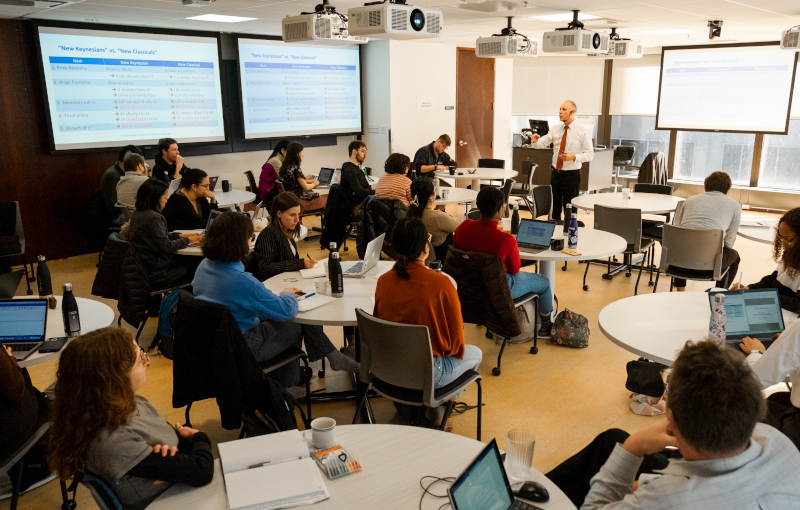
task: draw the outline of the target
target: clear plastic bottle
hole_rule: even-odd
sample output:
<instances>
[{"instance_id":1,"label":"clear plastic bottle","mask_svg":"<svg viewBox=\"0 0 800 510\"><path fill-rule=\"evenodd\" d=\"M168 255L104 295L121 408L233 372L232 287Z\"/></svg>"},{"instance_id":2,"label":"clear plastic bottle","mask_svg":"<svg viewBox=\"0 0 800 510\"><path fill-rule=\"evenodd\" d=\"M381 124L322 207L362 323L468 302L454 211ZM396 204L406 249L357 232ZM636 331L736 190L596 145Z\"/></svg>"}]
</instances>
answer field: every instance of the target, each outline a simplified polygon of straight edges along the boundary
<instances>
[{"instance_id":1,"label":"clear plastic bottle","mask_svg":"<svg viewBox=\"0 0 800 510\"><path fill-rule=\"evenodd\" d=\"M329 280L331 291L331 295L335 297L343 297L343 274L339 257L339 253L335 251L335 243L331 243L333 246L329 258L328 266Z\"/></svg>"},{"instance_id":2,"label":"clear plastic bottle","mask_svg":"<svg viewBox=\"0 0 800 510\"><path fill-rule=\"evenodd\" d=\"M71 283L65 283L63 286L62 309L62 314L66 336L71 337L79 336L81 334L81 330L79 312L77 302L73 294Z\"/></svg>"},{"instance_id":3,"label":"clear plastic bottle","mask_svg":"<svg viewBox=\"0 0 800 510\"><path fill-rule=\"evenodd\" d=\"M577 214L572 212L569 223L568 244L568 248L572 249L577 248L578 242L578 227Z\"/></svg>"},{"instance_id":4,"label":"clear plastic bottle","mask_svg":"<svg viewBox=\"0 0 800 510\"><path fill-rule=\"evenodd\" d=\"M709 328L709 337L719 345L721 346L725 344L726 338L726 328L727 318L724 304L726 295L719 293L715 295L715 300L714 307L711 314Z\"/></svg>"},{"instance_id":5,"label":"clear plastic bottle","mask_svg":"<svg viewBox=\"0 0 800 510\"><path fill-rule=\"evenodd\" d=\"M519 231L520 221L519 209L519 205L515 204L513 208L513 211L511 219L511 229L510 233L513 235L517 235Z\"/></svg>"}]
</instances>

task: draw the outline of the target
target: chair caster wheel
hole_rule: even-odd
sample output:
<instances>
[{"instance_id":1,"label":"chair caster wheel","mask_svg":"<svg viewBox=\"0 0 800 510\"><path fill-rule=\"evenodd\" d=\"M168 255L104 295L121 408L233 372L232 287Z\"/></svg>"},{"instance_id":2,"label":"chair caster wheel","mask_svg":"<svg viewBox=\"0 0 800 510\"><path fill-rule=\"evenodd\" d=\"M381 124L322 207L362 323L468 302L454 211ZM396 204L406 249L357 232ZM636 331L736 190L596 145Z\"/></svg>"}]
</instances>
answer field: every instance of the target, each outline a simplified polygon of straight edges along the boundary
<instances>
[{"instance_id":1,"label":"chair caster wheel","mask_svg":"<svg viewBox=\"0 0 800 510\"><path fill-rule=\"evenodd\" d=\"M344 251L349 251L349 247L346 246L342 249L344 249Z\"/></svg>"},{"instance_id":2,"label":"chair caster wheel","mask_svg":"<svg viewBox=\"0 0 800 510\"><path fill-rule=\"evenodd\" d=\"M495 376L499 376L501 373L501 369L496 367L492 369L492 374Z\"/></svg>"},{"instance_id":3,"label":"chair caster wheel","mask_svg":"<svg viewBox=\"0 0 800 510\"><path fill-rule=\"evenodd\" d=\"M611 281L613 277L611 275L607 274L603 274L602 277L603 279Z\"/></svg>"},{"instance_id":4,"label":"chair caster wheel","mask_svg":"<svg viewBox=\"0 0 800 510\"><path fill-rule=\"evenodd\" d=\"M588 291L589 290L589 286L587 285L583 285L583 289L584 291Z\"/></svg>"},{"instance_id":5,"label":"chair caster wheel","mask_svg":"<svg viewBox=\"0 0 800 510\"><path fill-rule=\"evenodd\" d=\"M561 267L562 271L567 271L567 267L565 266L563 266Z\"/></svg>"},{"instance_id":6,"label":"chair caster wheel","mask_svg":"<svg viewBox=\"0 0 800 510\"><path fill-rule=\"evenodd\" d=\"M530 348L530 353L535 355L536 354L538 353L538 347L535 346Z\"/></svg>"},{"instance_id":7,"label":"chair caster wheel","mask_svg":"<svg viewBox=\"0 0 800 510\"><path fill-rule=\"evenodd\" d=\"M631 273L630 272L626 272L625 275L627 277L631 277Z\"/></svg>"},{"instance_id":8,"label":"chair caster wheel","mask_svg":"<svg viewBox=\"0 0 800 510\"><path fill-rule=\"evenodd\" d=\"M654 286L654 282L648 282L648 286L652 287Z\"/></svg>"},{"instance_id":9,"label":"chair caster wheel","mask_svg":"<svg viewBox=\"0 0 800 510\"><path fill-rule=\"evenodd\" d=\"M493 334L491 332L487 331L485 335L486 338L489 339L493 339Z\"/></svg>"},{"instance_id":10,"label":"chair caster wheel","mask_svg":"<svg viewBox=\"0 0 800 510\"><path fill-rule=\"evenodd\" d=\"M319 370L317 375L318 375L319 378L324 378L325 376L325 371L323 370Z\"/></svg>"}]
</instances>

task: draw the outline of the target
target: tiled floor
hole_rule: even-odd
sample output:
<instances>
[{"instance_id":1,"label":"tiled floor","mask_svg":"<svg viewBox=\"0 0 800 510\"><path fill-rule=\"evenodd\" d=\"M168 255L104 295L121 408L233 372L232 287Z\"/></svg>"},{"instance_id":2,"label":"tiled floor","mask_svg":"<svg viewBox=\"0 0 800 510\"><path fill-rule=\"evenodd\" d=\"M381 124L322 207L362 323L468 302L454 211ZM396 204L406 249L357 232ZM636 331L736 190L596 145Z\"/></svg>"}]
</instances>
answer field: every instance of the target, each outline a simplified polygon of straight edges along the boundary
<instances>
[{"instance_id":1,"label":"tiled floor","mask_svg":"<svg viewBox=\"0 0 800 510\"><path fill-rule=\"evenodd\" d=\"M490 374L500 347L484 337L484 329L466 324L466 341L481 348L485 359L479 370L483 378L484 408L482 434L484 442L496 436L501 449L505 444L505 434L509 429L522 428L536 430L538 437L533 465L544 473L584 446L598 433L612 426L632 431L650 423L650 418L634 415L629 408L629 393L624 386L626 377L625 364L636 357L606 339L597 326L597 317L601 309L610 302L633 295L635 276L627 279L622 273L609 282L601 278L605 266L592 265L588 277L589 292L581 289L584 265L570 262L567 272L556 270L560 305L587 316L591 330L590 347L581 351L554 346L543 340L537 355L528 354L529 344L508 346L503 355L503 372L498 378ZM170 421L183 421L184 408L173 409L171 403L172 361L154 355L148 373L148 380L140 392ZM54 288L60 288L63 282L72 282L76 295L89 298L97 261L97 253L50 262ZM770 246L738 238L735 246L743 259L739 270L744 272L744 283L753 282L774 270L774 263L770 259ZM193 405L192 424L209 434L214 443L236 439L239 431L226 431L220 427L218 409L212 399ZM50 509L59 507L61 499L58 482L52 482L20 497L20 509ZM352 422L355 405L351 402L314 405L314 416L332 416L341 424ZM55 380L57 362L51 362L31 367L30 374L35 385L43 389ZM379 423L401 423L391 403L377 398L372 404ZM475 410L454 418L454 433L475 438ZM314 379L313 386L333 389L350 388L345 374L330 371L324 380ZM319 249L317 240L300 242L300 252L322 257L328 254ZM81 487L78 492L78 504L81 509L97 508L88 492ZM153 337L156 321L151 319L139 342L146 346ZM460 399L470 404L476 404L476 390L473 384ZM342 332L334 328L324 328L336 345L342 345ZM689 291L705 290L709 285L704 282L689 282ZM344 260L358 258L352 241L348 252L342 252ZM661 279L658 292L669 291L668 280ZM580 219L591 227L592 217L581 211ZM451 214L463 214L463 207L447 206ZM745 217L775 216L744 211ZM640 292L650 292L644 274ZM0 509L8 508L8 500L0 502ZM116 311L115 301L104 301Z\"/></svg>"}]
</instances>

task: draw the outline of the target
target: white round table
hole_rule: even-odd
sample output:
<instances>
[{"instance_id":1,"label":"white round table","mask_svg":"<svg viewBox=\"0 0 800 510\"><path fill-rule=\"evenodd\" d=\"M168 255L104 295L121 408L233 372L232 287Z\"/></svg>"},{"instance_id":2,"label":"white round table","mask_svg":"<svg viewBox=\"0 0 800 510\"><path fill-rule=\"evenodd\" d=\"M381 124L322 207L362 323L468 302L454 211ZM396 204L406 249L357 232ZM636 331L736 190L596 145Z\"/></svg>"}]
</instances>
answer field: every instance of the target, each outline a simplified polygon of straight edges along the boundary
<instances>
[{"instance_id":1,"label":"white round table","mask_svg":"<svg viewBox=\"0 0 800 510\"><path fill-rule=\"evenodd\" d=\"M551 289L554 297L556 293L555 276L556 262L590 260L612 256L625 251L627 244L623 238L615 234L603 231L579 227L578 232L578 247L573 249L581 254L574 256L550 249L537 253L526 252L524 248L519 248L520 258L524 260L539 260L539 273L549 280ZM557 238L560 233L560 226L556 226L557 232L553 235ZM567 245L567 238L563 236L565 249L569 249Z\"/></svg>"},{"instance_id":2,"label":"white round table","mask_svg":"<svg viewBox=\"0 0 800 510\"><path fill-rule=\"evenodd\" d=\"M335 326L357 326L355 309L359 308L371 314L374 306L374 298L378 277L393 267L394 261L380 261L362 278L344 278L344 296L326 305L304 312L299 312L292 321L303 324ZM307 293L315 293L315 279L304 279L298 271L282 273L264 281L265 287L276 294L288 287L296 287ZM327 294L330 295L330 287Z\"/></svg>"},{"instance_id":3,"label":"white round table","mask_svg":"<svg viewBox=\"0 0 800 510\"><path fill-rule=\"evenodd\" d=\"M226 192L221 191L221 189L214 192L215 197L217 201L217 205L220 207L228 207L246 203L248 202L252 202L256 197L255 193L249 191L239 190L233 190Z\"/></svg>"},{"instance_id":4,"label":"white round table","mask_svg":"<svg viewBox=\"0 0 800 510\"><path fill-rule=\"evenodd\" d=\"M316 510L339 509L408 509L417 508L422 494L419 481L423 476L458 477L485 445L473 439L426 428L397 425L336 425L336 442L346 449L355 451L363 471L332 480L322 477L331 498L308 507ZM213 481L204 487L194 488L184 484L174 485L148 506L148 510L219 510L228 508L224 482L219 459L216 459ZM551 495L548 502L534 504L545 510L575 510L575 507L560 489L536 469L532 469L531 479L542 483ZM422 508L428 510L439 509L444 500L426 496L422 502ZM446 484L438 484L431 489L438 494L445 493ZM520 484L513 484L512 489L518 489Z\"/></svg>"},{"instance_id":5,"label":"white round table","mask_svg":"<svg viewBox=\"0 0 800 510\"><path fill-rule=\"evenodd\" d=\"M469 203L474 202L477 196L478 192L472 189L459 188L453 187L440 187L439 193L443 198L434 200L434 204L438 206L441 205L465 203ZM444 192L447 192L447 198L444 198Z\"/></svg>"},{"instance_id":6,"label":"white round table","mask_svg":"<svg viewBox=\"0 0 800 510\"><path fill-rule=\"evenodd\" d=\"M758 222L764 226L742 225L740 224L737 234L743 238L765 244L773 244L775 237L778 220L768 219L770 220L758 220Z\"/></svg>"},{"instance_id":7,"label":"white round table","mask_svg":"<svg viewBox=\"0 0 800 510\"><path fill-rule=\"evenodd\" d=\"M512 178L518 175L518 171L493 168L456 168L455 175L451 175L449 171L438 171L434 172L435 177L450 179L468 179L472 180L472 190L480 191L480 180L503 180Z\"/></svg>"},{"instance_id":8,"label":"white round table","mask_svg":"<svg viewBox=\"0 0 800 510\"><path fill-rule=\"evenodd\" d=\"M188 246L177 251L175 254L193 256L203 256L202 248L199 246ZM193 230L177 230L174 232L183 233L202 233L205 229L197 229ZM301 226L300 240L304 239L308 234L308 228L302 225ZM251 245L250 252L252 253L255 244L255 240ZM260 230L259 232L255 232L256 240L260 234Z\"/></svg>"},{"instance_id":9,"label":"white round table","mask_svg":"<svg viewBox=\"0 0 800 510\"><path fill-rule=\"evenodd\" d=\"M114 322L115 314L113 310L104 303L91 299L76 297L81 325L81 333L85 333L109 326ZM58 303L56 309L48 309L46 331L47 338L60 337L65 336L64 326L61 309L62 296L55 296ZM27 367L54 359L58 359L63 351L63 347L60 351L52 353L34 353L18 363L20 367ZM24 299L28 296L23 296L18 299Z\"/></svg>"},{"instance_id":10,"label":"white round table","mask_svg":"<svg viewBox=\"0 0 800 510\"><path fill-rule=\"evenodd\" d=\"M610 207L636 209L641 209L643 214L663 214L670 213L675 211L679 203L685 200L684 198L668 195L649 193L641 193L631 192L631 198L624 198L622 193L595 193L583 195L576 197L572 200L572 206L589 211L593 211L596 205L600 205Z\"/></svg>"}]
</instances>

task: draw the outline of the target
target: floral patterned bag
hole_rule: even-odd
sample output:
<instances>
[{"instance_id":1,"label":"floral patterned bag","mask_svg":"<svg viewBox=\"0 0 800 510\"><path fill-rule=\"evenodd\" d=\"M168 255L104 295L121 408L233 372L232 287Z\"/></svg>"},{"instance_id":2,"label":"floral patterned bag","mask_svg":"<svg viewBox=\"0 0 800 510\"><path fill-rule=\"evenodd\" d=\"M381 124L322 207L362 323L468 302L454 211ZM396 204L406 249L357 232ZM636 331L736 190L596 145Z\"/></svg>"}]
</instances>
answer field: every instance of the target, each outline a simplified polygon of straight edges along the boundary
<instances>
[{"instance_id":1,"label":"floral patterned bag","mask_svg":"<svg viewBox=\"0 0 800 510\"><path fill-rule=\"evenodd\" d=\"M551 337L552 343L568 347L579 348L584 348L588 347L588 341L590 332L587 318L566 308L564 311L558 314L554 322Z\"/></svg>"}]
</instances>

